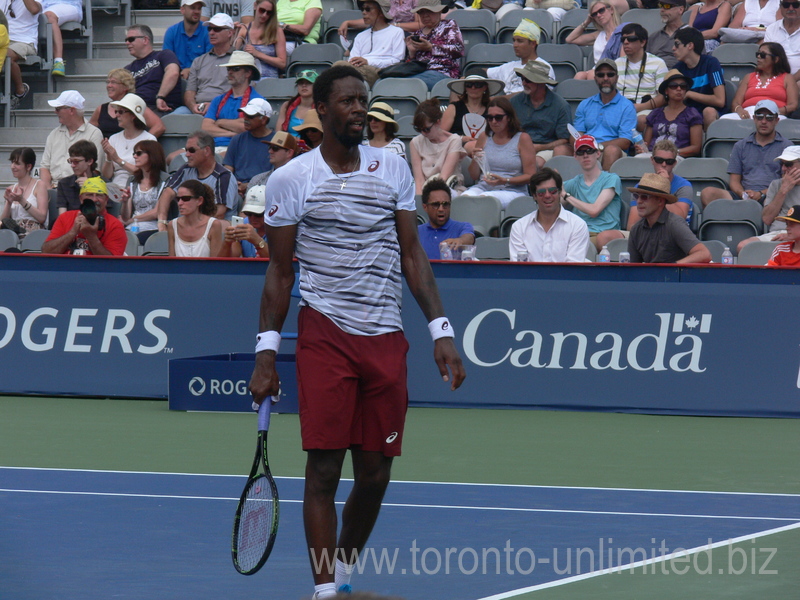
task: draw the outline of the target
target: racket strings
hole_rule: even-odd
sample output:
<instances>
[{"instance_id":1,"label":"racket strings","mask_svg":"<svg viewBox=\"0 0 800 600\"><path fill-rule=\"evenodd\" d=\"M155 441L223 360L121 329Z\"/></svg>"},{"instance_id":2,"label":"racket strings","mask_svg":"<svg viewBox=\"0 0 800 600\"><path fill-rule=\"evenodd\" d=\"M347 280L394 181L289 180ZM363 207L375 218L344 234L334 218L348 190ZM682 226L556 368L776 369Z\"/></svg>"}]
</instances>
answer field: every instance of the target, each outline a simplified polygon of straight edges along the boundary
<instances>
[{"instance_id":1,"label":"racket strings","mask_svg":"<svg viewBox=\"0 0 800 600\"><path fill-rule=\"evenodd\" d=\"M248 488L238 523L236 541L236 549L237 561L241 569L245 572L256 568L267 548L270 535L273 528L275 513L275 500L272 488L267 477L262 476L254 480Z\"/></svg>"}]
</instances>

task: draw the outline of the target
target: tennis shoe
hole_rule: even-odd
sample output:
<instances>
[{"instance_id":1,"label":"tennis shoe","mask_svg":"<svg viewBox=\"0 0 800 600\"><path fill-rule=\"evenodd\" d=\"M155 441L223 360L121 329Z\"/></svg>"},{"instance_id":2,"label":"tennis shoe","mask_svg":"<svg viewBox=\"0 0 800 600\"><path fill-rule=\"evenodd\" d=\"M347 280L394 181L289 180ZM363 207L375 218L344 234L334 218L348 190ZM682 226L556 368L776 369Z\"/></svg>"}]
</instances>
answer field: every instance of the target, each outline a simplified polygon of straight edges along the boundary
<instances>
[{"instance_id":1,"label":"tennis shoe","mask_svg":"<svg viewBox=\"0 0 800 600\"><path fill-rule=\"evenodd\" d=\"M337 593L342 594L351 594L352 592L352 586L349 584L343 584L338 588Z\"/></svg>"},{"instance_id":2,"label":"tennis shoe","mask_svg":"<svg viewBox=\"0 0 800 600\"><path fill-rule=\"evenodd\" d=\"M65 75L65 63L62 59L54 62L51 72L51 76L64 77Z\"/></svg>"},{"instance_id":3,"label":"tennis shoe","mask_svg":"<svg viewBox=\"0 0 800 600\"><path fill-rule=\"evenodd\" d=\"M27 96L30 90L29 84L23 82L23 93L20 95L12 94L10 98L10 106L12 110L17 110L20 104L21 100Z\"/></svg>"}]
</instances>

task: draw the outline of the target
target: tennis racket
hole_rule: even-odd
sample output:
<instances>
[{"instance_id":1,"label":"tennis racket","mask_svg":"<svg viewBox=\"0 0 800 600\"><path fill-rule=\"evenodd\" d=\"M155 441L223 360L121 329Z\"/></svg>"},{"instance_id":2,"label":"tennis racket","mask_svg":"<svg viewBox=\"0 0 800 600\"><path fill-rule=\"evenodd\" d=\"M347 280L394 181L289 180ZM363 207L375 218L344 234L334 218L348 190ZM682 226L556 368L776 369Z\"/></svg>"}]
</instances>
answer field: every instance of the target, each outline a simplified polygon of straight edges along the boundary
<instances>
[{"instance_id":1,"label":"tennis racket","mask_svg":"<svg viewBox=\"0 0 800 600\"><path fill-rule=\"evenodd\" d=\"M258 441L254 461L235 514L232 542L232 557L234 566L238 572L244 575L254 575L267 561L275 541L279 520L279 505L278 490L269 468L267 449L267 435L269 427L271 411L271 398L266 398L260 405L258 415Z\"/></svg>"}]
</instances>

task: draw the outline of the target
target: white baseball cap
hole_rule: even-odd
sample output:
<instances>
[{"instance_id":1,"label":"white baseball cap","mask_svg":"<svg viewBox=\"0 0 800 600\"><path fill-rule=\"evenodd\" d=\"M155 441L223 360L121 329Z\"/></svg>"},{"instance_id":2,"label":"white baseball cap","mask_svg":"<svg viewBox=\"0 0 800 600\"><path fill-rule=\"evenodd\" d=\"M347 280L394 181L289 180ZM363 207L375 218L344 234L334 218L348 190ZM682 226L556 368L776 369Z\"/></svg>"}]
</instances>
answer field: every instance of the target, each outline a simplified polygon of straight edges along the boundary
<instances>
[{"instance_id":1,"label":"white baseball cap","mask_svg":"<svg viewBox=\"0 0 800 600\"><path fill-rule=\"evenodd\" d=\"M800 160L800 145L794 145L785 148L780 156L779 156L773 160L777 161L781 161L792 162Z\"/></svg>"},{"instance_id":2,"label":"white baseball cap","mask_svg":"<svg viewBox=\"0 0 800 600\"><path fill-rule=\"evenodd\" d=\"M213 26L234 29L234 23L231 17L224 13L218 13L213 15L210 20L205 23L206 28L207 27Z\"/></svg>"},{"instance_id":3,"label":"white baseball cap","mask_svg":"<svg viewBox=\"0 0 800 600\"><path fill-rule=\"evenodd\" d=\"M267 100L260 98L254 98L249 101L247 105L239 109L239 111L251 116L261 115L267 117L271 116L273 112L271 105Z\"/></svg>"},{"instance_id":4,"label":"white baseball cap","mask_svg":"<svg viewBox=\"0 0 800 600\"><path fill-rule=\"evenodd\" d=\"M242 212L248 212L256 214L260 214L265 212L265 185L255 185L248 190L246 194L244 207L242 208Z\"/></svg>"},{"instance_id":5,"label":"white baseball cap","mask_svg":"<svg viewBox=\"0 0 800 600\"><path fill-rule=\"evenodd\" d=\"M85 108L85 99L79 92L72 90L68 90L61 93L57 99L47 101L51 107L57 108L62 107L72 107L81 110Z\"/></svg>"},{"instance_id":6,"label":"white baseball cap","mask_svg":"<svg viewBox=\"0 0 800 600\"><path fill-rule=\"evenodd\" d=\"M203 6L207 6L207 2L204 0L181 0L180 6L188 6L199 3L205 5Z\"/></svg>"}]
</instances>

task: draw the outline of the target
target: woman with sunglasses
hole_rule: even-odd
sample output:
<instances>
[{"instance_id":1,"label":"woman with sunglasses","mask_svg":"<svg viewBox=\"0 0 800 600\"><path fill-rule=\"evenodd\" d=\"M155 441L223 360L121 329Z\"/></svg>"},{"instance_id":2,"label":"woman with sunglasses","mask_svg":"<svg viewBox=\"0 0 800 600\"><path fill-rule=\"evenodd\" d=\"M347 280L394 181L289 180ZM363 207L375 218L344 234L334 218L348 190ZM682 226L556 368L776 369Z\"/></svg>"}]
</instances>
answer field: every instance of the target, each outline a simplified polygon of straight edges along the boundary
<instances>
[{"instance_id":1,"label":"woman with sunglasses","mask_svg":"<svg viewBox=\"0 0 800 600\"><path fill-rule=\"evenodd\" d=\"M218 255L224 239L223 224L227 223L212 216L216 210L214 193L211 187L196 180L186 180L178 187L176 198L180 216L171 221L171 226L167 227L168 239L170 256L199 257L209 257Z\"/></svg>"},{"instance_id":2,"label":"woman with sunglasses","mask_svg":"<svg viewBox=\"0 0 800 600\"><path fill-rule=\"evenodd\" d=\"M479 136L469 169L470 176L476 181L480 182L464 191L462 195L477 196L485 195L497 197L504 208L516 197L527 195L527 185L531 177L537 170L535 150L530 136L522 130L515 112L509 100L503 96L490 100L486 116L487 124L485 132Z\"/></svg>"},{"instance_id":3,"label":"woman with sunglasses","mask_svg":"<svg viewBox=\"0 0 800 600\"><path fill-rule=\"evenodd\" d=\"M107 158L102 167L102 175L107 181L111 181L123 189L136 169L134 163L134 146L141 141L157 139L146 130L146 123L144 117L146 106L144 100L135 94L128 94L119 101L110 103L116 112L118 122L122 130L101 142Z\"/></svg>"},{"instance_id":4,"label":"woman with sunglasses","mask_svg":"<svg viewBox=\"0 0 800 600\"><path fill-rule=\"evenodd\" d=\"M610 2L603 0L596 0L589 6L589 15L585 21L577 26L566 38L565 42L583 46L593 45L594 63L598 62L604 54L608 45L616 40L619 46L614 56L608 56L613 60L623 55L621 44L619 40L621 34L615 32L620 25L620 17ZM574 80L591 80L594 76L594 70L590 69L576 73ZM586 33L593 24L596 30Z\"/></svg>"},{"instance_id":5,"label":"woman with sunglasses","mask_svg":"<svg viewBox=\"0 0 800 600\"><path fill-rule=\"evenodd\" d=\"M48 212L48 194L47 190L40 180L31 176L36 162L36 155L33 149L25 147L14 149L10 154L11 174L18 182L5 190L4 197L5 202L0 217L0 228L5 227L16 231L21 240L30 231L44 228L47 224Z\"/></svg>"},{"instance_id":6,"label":"woman with sunglasses","mask_svg":"<svg viewBox=\"0 0 800 600\"><path fill-rule=\"evenodd\" d=\"M317 147L322 143L323 135L322 125L316 110L311 110L307 112L302 123L295 128L300 137L298 144L298 153L305 153Z\"/></svg>"},{"instance_id":7,"label":"woman with sunglasses","mask_svg":"<svg viewBox=\"0 0 800 600\"><path fill-rule=\"evenodd\" d=\"M760 45L756 54L756 70L752 73L744 76L732 101L733 112L720 117L730 119L752 119L756 104L762 100L772 100L778 106L780 113L779 119L784 119L798 108L799 95L797 84L792 74L787 56L782 45L774 42L765 42Z\"/></svg>"},{"instance_id":8,"label":"woman with sunglasses","mask_svg":"<svg viewBox=\"0 0 800 600\"><path fill-rule=\"evenodd\" d=\"M275 7L275 3L271 0L262 0L254 5L254 20L245 26L234 42L234 47L250 54L255 58L262 78L277 78L287 65L286 40L284 32L279 26Z\"/></svg>"},{"instance_id":9,"label":"woman with sunglasses","mask_svg":"<svg viewBox=\"0 0 800 600\"><path fill-rule=\"evenodd\" d=\"M478 137L486 128L485 118L491 97L503 91L504 87L503 82L493 79L487 79L479 75L471 75L463 79L461 79L448 83L448 88L459 97L457 101L450 103L444 112L442 119L442 128L461 137L466 150L470 150L474 145Z\"/></svg>"},{"instance_id":10,"label":"woman with sunglasses","mask_svg":"<svg viewBox=\"0 0 800 600\"><path fill-rule=\"evenodd\" d=\"M310 69L299 72L296 78L296 87L297 93L295 97L283 103L279 111L277 122L279 131L286 131L299 139L300 137L299 133L296 129L297 126L301 125L308 111L314 109L313 94L313 84L318 76L317 72Z\"/></svg>"},{"instance_id":11,"label":"woman with sunglasses","mask_svg":"<svg viewBox=\"0 0 800 600\"><path fill-rule=\"evenodd\" d=\"M643 135L644 143L651 153L656 142L666 139L672 141L678 149L679 155L683 157L699 156L702 148L703 130L703 117L695 108L685 105L686 96L693 83L692 79L673 69L667 73L657 91L666 99L666 104L651 111L646 118L646 127Z\"/></svg>"},{"instance_id":12,"label":"woman with sunglasses","mask_svg":"<svg viewBox=\"0 0 800 600\"><path fill-rule=\"evenodd\" d=\"M406 159L405 148L403 141L395 137L398 130L399 124L393 119L394 112L392 108L389 104L382 102L374 102L367 113L368 130L367 128L367 139L362 144L378 148L384 148Z\"/></svg>"},{"instance_id":13,"label":"woman with sunglasses","mask_svg":"<svg viewBox=\"0 0 800 600\"><path fill-rule=\"evenodd\" d=\"M113 69L108 73L106 83L106 92L111 102L104 103L97 107L88 122L101 130L103 138L108 138L122 130L117 119L116 110L112 103L122 100L126 94L134 94L136 90L135 81L131 72L124 68ZM151 109L147 107L144 112L144 116L148 131L157 138L163 134L166 129L160 117Z\"/></svg>"},{"instance_id":14,"label":"woman with sunglasses","mask_svg":"<svg viewBox=\"0 0 800 600\"><path fill-rule=\"evenodd\" d=\"M460 136L445 131L441 126L442 113L438 98L433 98L419 104L413 118L413 127L419 134L411 140L410 145L412 171L415 182L415 194L421 194L424 183L434 177L442 178L452 188L463 190L463 176L460 163L463 153Z\"/></svg>"},{"instance_id":15,"label":"woman with sunglasses","mask_svg":"<svg viewBox=\"0 0 800 600\"><path fill-rule=\"evenodd\" d=\"M719 34L719 30L724 27L727 27L730 22L732 14L732 10L731 6L727 0L707 0L702 4L696 4L690 9L689 26L693 27L701 32L705 41L705 52L709 53L720 45Z\"/></svg>"},{"instance_id":16,"label":"woman with sunglasses","mask_svg":"<svg viewBox=\"0 0 800 600\"><path fill-rule=\"evenodd\" d=\"M142 246L150 236L158 231L157 222L157 202L167 180L166 165L166 160L162 146L157 141L145 140L137 143L134 148L133 155L135 170L123 192L121 206L121 220L129 231L135 220L139 229L137 236Z\"/></svg>"}]
</instances>

